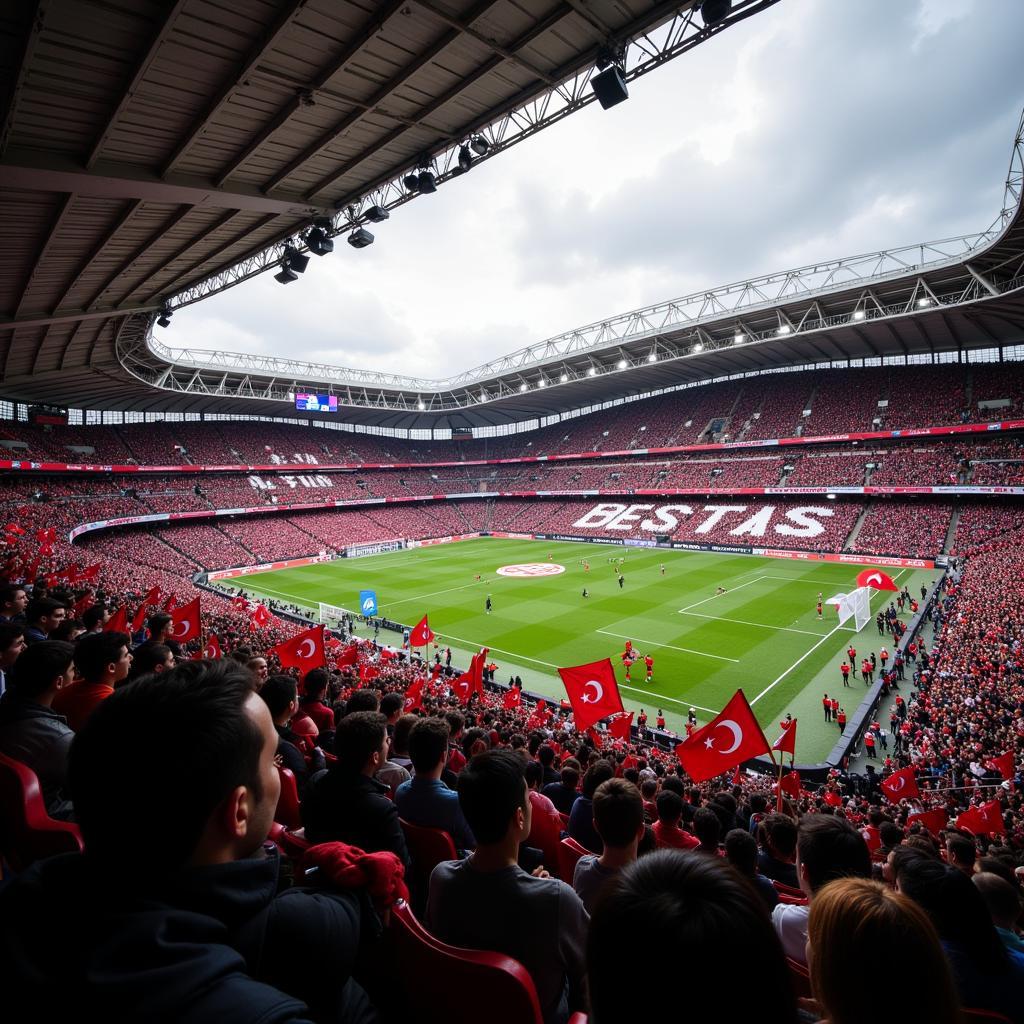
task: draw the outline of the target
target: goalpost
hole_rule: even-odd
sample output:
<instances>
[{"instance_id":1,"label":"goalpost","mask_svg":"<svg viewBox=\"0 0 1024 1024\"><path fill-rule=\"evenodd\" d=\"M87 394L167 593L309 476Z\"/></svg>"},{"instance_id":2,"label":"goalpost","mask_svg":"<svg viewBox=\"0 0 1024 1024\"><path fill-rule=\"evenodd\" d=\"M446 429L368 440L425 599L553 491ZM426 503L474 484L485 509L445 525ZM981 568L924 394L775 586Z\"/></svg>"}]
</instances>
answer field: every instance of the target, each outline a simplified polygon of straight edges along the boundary
<instances>
[{"instance_id":1,"label":"goalpost","mask_svg":"<svg viewBox=\"0 0 1024 1024\"><path fill-rule=\"evenodd\" d=\"M839 616L839 626L845 626L852 617L854 621L853 631L858 632L871 622L872 616L870 605L871 588L860 587L847 594L839 594L829 599L827 603L836 606Z\"/></svg>"},{"instance_id":2,"label":"goalpost","mask_svg":"<svg viewBox=\"0 0 1024 1024\"><path fill-rule=\"evenodd\" d=\"M318 602L318 621L332 626L336 626L351 614L355 618L360 617L344 608L326 603L322 602Z\"/></svg>"}]
</instances>

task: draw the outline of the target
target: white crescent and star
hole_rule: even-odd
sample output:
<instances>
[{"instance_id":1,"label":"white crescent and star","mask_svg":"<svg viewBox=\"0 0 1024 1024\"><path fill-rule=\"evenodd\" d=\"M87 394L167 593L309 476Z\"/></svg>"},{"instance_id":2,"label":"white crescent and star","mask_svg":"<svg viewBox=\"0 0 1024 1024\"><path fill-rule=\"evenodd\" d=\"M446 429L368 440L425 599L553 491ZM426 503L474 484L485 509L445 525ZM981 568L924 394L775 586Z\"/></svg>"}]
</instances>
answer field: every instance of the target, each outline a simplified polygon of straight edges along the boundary
<instances>
[{"instance_id":1,"label":"white crescent and star","mask_svg":"<svg viewBox=\"0 0 1024 1024\"><path fill-rule=\"evenodd\" d=\"M878 572L871 574L867 577L867 582L876 582L880 584L882 583L882 577Z\"/></svg>"},{"instance_id":2,"label":"white crescent and star","mask_svg":"<svg viewBox=\"0 0 1024 1024\"><path fill-rule=\"evenodd\" d=\"M178 623L173 631L172 635L176 637L183 635L191 630L191 625L190 620L185 619Z\"/></svg>"},{"instance_id":3,"label":"white crescent and star","mask_svg":"<svg viewBox=\"0 0 1024 1024\"><path fill-rule=\"evenodd\" d=\"M313 656L316 646L314 640L310 638L307 638L299 645L296 651L296 655L301 658L308 658ZM308 644L308 650L304 653L303 649L307 647Z\"/></svg>"},{"instance_id":4,"label":"white crescent and star","mask_svg":"<svg viewBox=\"0 0 1024 1024\"><path fill-rule=\"evenodd\" d=\"M893 793L899 793L904 787L907 779L903 776L899 776L890 780L890 787Z\"/></svg>"},{"instance_id":5,"label":"white crescent and star","mask_svg":"<svg viewBox=\"0 0 1024 1024\"><path fill-rule=\"evenodd\" d=\"M733 720L724 720L715 726L716 731L721 728L725 728L731 733L733 740L732 746L720 749L714 747L714 741L713 736L710 736L704 741L706 749L713 750L719 754L726 755L733 753L740 745L743 739L743 732L741 727Z\"/></svg>"},{"instance_id":6,"label":"white crescent and star","mask_svg":"<svg viewBox=\"0 0 1024 1024\"><path fill-rule=\"evenodd\" d=\"M603 699L604 691L602 684L595 680L591 680L584 684L580 699L583 703L598 703ZM592 698L587 697L588 689L594 687L595 696Z\"/></svg>"}]
</instances>

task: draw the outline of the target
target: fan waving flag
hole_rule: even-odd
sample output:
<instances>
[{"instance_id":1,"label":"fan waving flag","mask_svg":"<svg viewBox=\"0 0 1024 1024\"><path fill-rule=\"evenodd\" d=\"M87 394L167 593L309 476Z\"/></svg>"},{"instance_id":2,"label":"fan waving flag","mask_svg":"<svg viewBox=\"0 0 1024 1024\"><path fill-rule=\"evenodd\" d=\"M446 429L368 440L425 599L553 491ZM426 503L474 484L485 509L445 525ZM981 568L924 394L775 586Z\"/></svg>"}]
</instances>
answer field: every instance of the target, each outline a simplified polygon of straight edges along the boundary
<instances>
[{"instance_id":1,"label":"fan waving flag","mask_svg":"<svg viewBox=\"0 0 1024 1024\"><path fill-rule=\"evenodd\" d=\"M324 626L320 625L311 628L271 648L270 653L277 654L282 668L293 667L303 671L324 666L326 662L324 639Z\"/></svg>"},{"instance_id":2,"label":"fan waving flag","mask_svg":"<svg viewBox=\"0 0 1024 1024\"><path fill-rule=\"evenodd\" d=\"M522 702L522 698L521 691L515 687L510 687L506 692L503 698L503 708L509 710L520 706Z\"/></svg>"},{"instance_id":3,"label":"fan waving flag","mask_svg":"<svg viewBox=\"0 0 1024 1024\"><path fill-rule=\"evenodd\" d=\"M423 692L424 682L422 678L417 678L405 691L404 698L403 713L409 713L422 707Z\"/></svg>"},{"instance_id":4,"label":"fan waving flag","mask_svg":"<svg viewBox=\"0 0 1024 1024\"><path fill-rule=\"evenodd\" d=\"M424 615L422 619L411 632L409 642L410 647L424 647L434 640L435 634L430 628L428 622L428 616Z\"/></svg>"},{"instance_id":5,"label":"fan waving flag","mask_svg":"<svg viewBox=\"0 0 1024 1024\"><path fill-rule=\"evenodd\" d=\"M918 822L937 838L945 828L948 822L948 812L942 808L936 808L928 811L910 815L907 820L908 826Z\"/></svg>"},{"instance_id":6,"label":"fan waving flag","mask_svg":"<svg viewBox=\"0 0 1024 1024\"><path fill-rule=\"evenodd\" d=\"M267 608L262 604L258 604L250 617L250 624L251 628L262 627L266 626L272 621L273 617Z\"/></svg>"},{"instance_id":7,"label":"fan waving flag","mask_svg":"<svg viewBox=\"0 0 1024 1024\"><path fill-rule=\"evenodd\" d=\"M617 740L627 741L630 737L630 731L634 717L634 711L627 714L620 714L611 719L608 725L608 733Z\"/></svg>"},{"instance_id":8,"label":"fan waving flag","mask_svg":"<svg viewBox=\"0 0 1024 1024\"><path fill-rule=\"evenodd\" d=\"M888 799L894 803L898 803L902 799L919 797L920 793L916 781L916 769L911 766L894 773L881 781L881 788Z\"/></svg>"},{"instance_id":9,"label":"fan waving flag","mask_svg":"<svg viewBox=\"0 0 1024 1024\"><path fill-rule=\"evenodd\" d=\"M999 772L1004 780L1013 780L1015 776L1015 760L1014 753L1011 751L991 760L988 766Z\"/></svg>"},{"instance_id":10,"label":"fan waving flag","mask_svg":"<svg viewBox=\"0 0 1024 1024\"><path fill-rule=\"evenodd\" d=\"M791 756L795 756L795 741L797 725L797 719L792 719L787 722L780 723L783 729L782 733L776 741L771 745L773 750L790 754Z\"/></svg>"},{"instance_id":11,"label":"fan waving flag","mask_svg":"<svg viewBox=\"0 0 1024 1024\"><path fill-rule=\"evenodd\" d=\"M998 800L993 800L978 807L971 807L959 814L956 820L957 827L967 830L976 835L981 834L1005 833L1006 830Z\"/></svg>"},{"instance_id":12,"label":"fan waving flag","mask_svg":"<svg viewBox=\"0 0 1024 1024\"><path fill-rule=\"evenodd\" d=\"M752 757L769 752L770 747L742 691L738 690L718 716L676 747L675 751L684 768L694 782L699 783L715 777Z\"/></svg>"},{"instance_id":13,"label":"fan waving flag","mask_svg":"<svg viewBox=\"0 0 1024 1024\"><path fill-rule=\"evenodd\" d=\"M201 631L200 614L200 598L196 598L187 604L175 607L171 612L172 625L170 634L171 638L180 643L184 643L200 636Z\"/></svg>"},{"instance_id":14,"label":"fan waving flag","mask_svg":"<svg viewBox=\"0 0 1024 1024\"><path fill-rule=\"evenodd\" d=\"M103 632L128 632L127 605L122 605L110 617L103 627Z\"/></svg>"},{"instance_id":15,"label":"fan waving flag","mask_svg":"<svg viewBox=\"0 0 1024 1024\"><path fill-rule=\"evenodd\" d=\"M222 651L219 644L219 639L215 634L211 634L203 648L192 656L192 660L219 660L222 656Z\"/></svg>"},{"instance_id":16,"label":"fan waving flag","mask_svg":"<svg viewBox=\"0 0 1024 1024\"><path fill-rule=\"evenodd\" d=\"M899 592L899 588L890 576L878 569L867 569L859 573L856 580L858 587L867 587L879 590Z\"/></svg>"},{"instance_id":17,"label":"fan waving flag","mask_svg":"<svg viewBox=\"0 0 1024 1024\"><path fill-rule=\"evenodd\" d=\"M576 730L582 734L591 725L624 709L618 689L611 660L607 659L579 666L558 669L572 706Z\"/></svg>"}]
</instances>

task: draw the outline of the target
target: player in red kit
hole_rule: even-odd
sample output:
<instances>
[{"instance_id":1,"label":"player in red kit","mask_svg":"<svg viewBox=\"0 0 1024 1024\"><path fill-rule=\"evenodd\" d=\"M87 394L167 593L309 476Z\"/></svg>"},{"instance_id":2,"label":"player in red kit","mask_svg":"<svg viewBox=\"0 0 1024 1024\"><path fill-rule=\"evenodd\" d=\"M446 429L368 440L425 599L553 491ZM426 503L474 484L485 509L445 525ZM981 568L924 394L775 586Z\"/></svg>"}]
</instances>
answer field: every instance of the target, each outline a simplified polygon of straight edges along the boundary
<instances>
[{"instance_id":1,"label":"player in red kit","mask_svg":"<svg viewBox=\"0 0 1024 1024\"><path fill-rule=\"evenodd\" d=\"M653 675L653 658L650 654L644 655L644 662L646 669L646 682L651 682Z\"/></svg>"}]
</instances>

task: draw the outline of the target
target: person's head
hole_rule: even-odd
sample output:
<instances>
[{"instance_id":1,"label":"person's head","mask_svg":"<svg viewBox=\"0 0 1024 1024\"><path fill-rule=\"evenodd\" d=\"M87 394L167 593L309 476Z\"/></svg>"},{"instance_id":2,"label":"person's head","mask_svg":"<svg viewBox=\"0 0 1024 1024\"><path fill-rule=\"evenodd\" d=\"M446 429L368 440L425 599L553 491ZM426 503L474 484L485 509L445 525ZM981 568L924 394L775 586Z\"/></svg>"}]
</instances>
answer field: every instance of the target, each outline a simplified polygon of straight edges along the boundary
<instances>
[{"instance_id":1,"label":"person's head","mask_svg":"<svg viewBox=\"0 0 1024 1024\"><path fill-rule=\"evenodd\" d=\"M20 623L6 622L0 622L0 669L7 673L27 647L24 637L24 628Z\"/></svg>"},{"instance_id":2,"label":"person's head","mask_svg":"<svg viewBox=\"0 0 1024 1024\"><path fill-rule=\"evenodd\" d=\"M245 663L258 688L262 687L268 677L269 672L267 659L262 656L250 656Z\"/></svg>"},{"instance_id":3,"label":"person's head","mask_svg":"<svg viewBox=\"0 0 1024 1024\"><path fill-rule=\"evenodd\" d=\"M720 859L663 849L641 857L608 882L591 919L586 950L590 1003L588 1019L592 1024L615 1024L637 1018L636 990L623 979L647 977L665 979L677 976L681 963L698 983L687 988L687 1018L737 1024L750 1020L751 1008L743 999L728 1000L724 994L735 991L736 965L741 963L745 990L757 994L756 1018L764 1024L794 1024L797 1009L783 952L764 906L744 879ZM643 941L624 941L624 937L643 936Z\"/></svg>"},{"instance_id":4,"label":"person's head","mask_svg":"<svg viewBox=\"0 0 1024 1024\"><path fill-rule=\"evenodd\" d=\"M608 760L600 759L589 766L583 779L582 795L591 799L600 784L613 777L615 773L612 765Z\"/></svg>"},{"instance_id":5,"label":"person's head","mask_svg":"<svg viewBox=\"0 0 1024 1024\"><path fill-rule=\"evenodd\" d=\"M498 749L483 752L470 760L459 776L458 797L465 818L479 846L493 846L506 841L517 846L531 831L531 807L524 775L525 762L522 756L510 750Z\"/></svg>"},{"instance_id":6,"label":"person's head","mask_svg":"<svg viewBox=\"0 0 1024 1024\"><path fill-rule=\"evenodd\" d=\"M163 612L157 612L148 616L147 621L147 626L149 633L149 639L155 642L164 643L170 638L173 625L173 621L170 614Z\"/></svg>"},{"instance_id":7,"label":"person's head","mask_svg":"<svg viewBox=\"0 0 1024 1024\"><path fill-rule=\"evenodd\" d=\"M1014 930L1021 911L1020 891L1017 887L998 874L983 871L973 875L972 882L980 893L995 927L1010 931Z\"/></svg>"},{"instance_id":8,"label":"person's head","mask_svg":"<svg viewBox=\"0 0 1024 1024\"><path fill-rule=\"evenodd\" d=\"M958 833L948 833L945 841L948 863L969 875L973 874L977 852L974 840Z\"/></svg>"},{"instance_id":9,"label":"person's head","mask_svg":"<svg viewBox=\"0 0 1024 1024\"><path fill-rule=\"evenodd\" d=\"M214 864L248 857L258 849L269 833L279 793L279 778L274 762L278 739L265 704L252 692L250 679L243 668L227 659L215 661L187 661L164 675L157 687L141 680L121 688L98 706L72 744L69 762L69 787L88 856L120 875L174 871L189 865Z\"/></svg>"},{"instance_id":10,"label":"person's head","mask_svg":"<svg viewBox=\"0 0 1024 1024\"><path fill-rule=\"evenodd\" d=\"M48 639L58 640L75 643L86 631L81 621L65 617L56 628L49 633Z\"/></svg>"},{"instance_id":11,"label":"person's head","mask_svg":"<svg viewBox=\"0 0 1024 1024\"><path fill-rule=\"evenodd\" d=\"M665 826L678 826L683 810L683 802L681 797L672 790L664 790L656 797L656 807L659 822Z\"/></svg>"},{"instance_id":12,"label":"person's head","mask_svg":"<svg viewBox=\"0 0 1024 1024\"><path fill-rule=\"evenodd\" d=\"M47 634L54 630L66 616L66 609L63 603L53 598L47 597L39 597L33 599L28 605L25 613L28 624L36 627Z\"/></svg>"},{"instance_id":13,"label":"person's head","mask_svg":"<svg viewBox=\"0 0 1024 1024\"><path fill-rule=\"evenodd\" d=\"M357 711L344 717L338 724L335 739L336 769L348 774L363 774L374 776L387 759L387 734L385 717L376 711Z\"/></svg>"},{"instance_id":14,"label":"person's head","mask_svg":"<svg viewBox=\"0 0 1024 1024\"><path fill-rule=\"evenodd\" d=\"M296 681L292 676L281 674L269 676L259 691L259 696L267 705L275 725L282 726L286 725L296 713L298 706Z\"/></svg>"},{"instance_id":15,"label":"person's head","mask_svg":"<svg viewBox=\"0 0 1024 1024\"><path fill-rule=\"evenodd\" d=\"M622 779L611 778L600 784L593 797L593 820L595 829L606 847L621 849L635 845L643 834L644 824L643 799L636 786Z\"/></svg>"},{"instance_id":16,"label":"person's head","mask_svg":"<svg viewBox=\"0 0 1024 1024\"><path fill-rule=\"evenodd\" d=\"M421 719L416 714L405 714L400 717L395 725L391 747L392 756L409 756L409 740L412 730Z\"/></svg>"},{"instance_id":17,"label":"person's head","mask_svg":"<svg viewBox=\"0 0 1024 1024\"><path fill-rule=\"evenodd\" d=\"M359 689L350 696L345 705L344 713L346 717L354 713L373 712L378 712L380 700L380 695L378 691L370 689Z\"/></svg>"},{"instance_id":18,"label":"person's head","mask_svg":"<svg viewBox=\"0 0 1024 1024\"><path fill-rule=\"evenodd\" d=\"M322 669L310 669L302 679L302 701L307 702L315 702L320 700L325 696L329 682L329 675Z\"/></svg>"},{"instance_id":19,"label":"person's head","mask_svg":"<svg viewBox=\"0 0 1024 1024\"><path fill-rule=\"evenodd\" d=\"M29 602L24 587L16 584L8 584L0 587L0 614L8 618L23 614Z\"/></svg>"},{"instance_id":20,"label":"person's head","mask_svg":"<svg viewBox=\"0 0 1024 1024\"><path fill-rule=\"evenodd\" d=\"M130 650L131 641L128 634L116 631L83 634L75 646L75 663L79 673L86 682L112 686L127 677L131 667L133 655Z\"/></svg>"},{"instance_id":21,"label":"person's head","mask_svg":"<svg viewBox=\"0 0 1024 1024\"><path fill-rule=\"evenodd\" d=\"M881 842L883 848L890 849L899 845L904 840L903 831L895 823L888 821L883 821L879 827L879 834Z\"/></svg>"},{"instance_id":22,"label":"person's head","mask_svg":"<svg viewBox=\"0 0 1024 1024\"><path fill-rule=\"evenodd\" d=\"M151 674L158 675L171 670L175 665L175 657L171 648L163 644L148 641L134 649L132 662L129 678L133 680L143 675Z\"/></svg>"},{"instance_id":23,"label":"person's head","mask_svg":"<svg viewBox=\"0 0 1024 1024\"><path fill-rule=\"evenodd\" d=\"M428 718L418 719L414 716L404 716L414 720L408 735L408 751L415 773L424 777L439 776L448 756L449 728L447 721L441 718ZM404 718L399 720L398 726L402 724Z\"/></svg>"},{"instance_id":24,"label":"person's head","mask_svg":"<svg viewBox=\"0 0 1024 1024\"><path fill-rule=\"evenodd\" d=\"M96 603L92 605L83 612L81 616L81 622L83 627L86 632L91 632L95 631L103 626L109 618L109 614L104 605Z\"/></svg>"},{"instance_id":25,"label":"person's head","mask_svg":"<svg viewBox=\"0 0 1024 1024\"><path fill-rule=\"evenodd\" d=\"M580 778L579 766L570 765L563 765L560 771L560 781L563 787L573 792L577 791L579 786Z\"/></svg>"},{"instance_id":26,"label":"person's head","mask_svg":"<svg viewBox=\"0 0 1024 1024\"><path fill-rule=\"evenodd\" d=\"M995 973L1005 968L1007 960L1005 950L996 932L981 894L964 871L925 856L902 858L896 865L896 888L925 910L943 941L952 945L969 958L978 970L984 973Z\"/></svg>"},{"instance_id":27,"label":"person's head","mask_svg":"<svg viewBox=\"0 0 1024 1024\"><path fill-rule=\"evenodd\" d=\"M532 759L527 761L524 767L524 777L528 787L530 790L539 791L543 778L543 766L536 760Z\"/></svg>"},{"instance_id":28,"label":"person's head","mask_svg":"<svg viewBox=\"0 0 1024 1024\"><path fill-rule=\"evenodd\" d=\"M752 834L745 829L737 828L731 830L726 834L724 842L726 858L743 876L752 877L756 874L757 860L757 844Z\"/></svg>"},{"instance_id":29,"label":"person's head","mask_svg":"<svg viewBox=\"0 0 1024 1024\"><path fill-rule=\"evenodd\" d=\"M551 769L555 758L555 753L554 749L546 744L540 746L537 752L537 759L544 769Z\"/></svg>"},{"instance_id":30,"label":"person's head","mask_svg":"<svg viewBox=\"0 0 1024 1024\"><path fill-rule=\"evenodd\" d=\"M832 815L808 814L799 821L796 865L801 888L810 897L825 884L837 878L848 877L871 878L870 852L863 837L846 819Z\"/></svg>"},{"instance_id":31,"label":"person's head","mask_svg":"<svg viewBox=\"0 0 1024 1024\"><path fill-rule=\"evenodd\" d=\"M646 778L640 784L640 790L643 800L649 803L654 802L658 791L658 786L656 778Z\"/></svg>"},{"instance_id":32,"label":"person's head","mask_svg":"<svg viewBox=\"0 0 1024 1024\"><path fill-rule=\"evenodd\" d=\"M9 686L20 699L48 705L58 690L72 683L74 676L74 645L60 641L43 641L32 645L19 656L9 679Z\"/></svg>"},{"instance_id":33,"label":"person's head","mask_svg":"<svg viewBox=\"0 0 1024 1024\"><path fill-rule=\"evenodd\" d=\"M404 707L405 700L404 694L397 692L390 692L383 695L380 700L379 710L385 717L389 725L394 725L400 716Z\"/></svg>"},{"instance_id":34,"label":"person's head","mask_svg":"<svg viewBox=\"0 0 1024 1024\"><path fill-rule=\"evenodd\" d=\"M948 1024L960 1024L959 1002L947 960L928 916L911 900L875 882L857 878L842 878L825 885L812 903L808 923L808 951L812 990L830 1024L862 1024L877 1016L878 994L874 986L852 982L848 975L850 964L868 962L884 950L899 950L901 968L910 972L905 976L923 980L923 984L897 985L886 997L886 1013L896 1020L918 1020Z\"/></svg>"},{"instance_id":35,"label":"person's head","mask_svg":"<svg viewBox=\"0 0 1024 1024\"><path fill-rule=\"evenodd\" d=\"M758 839L765 850L778 861L789 863L793 861L795 854L797 842L797 826L793 819L780 813L770 813L758 824Z\"/></svg>"},{"instance_id":36,"label":"person's head","mask_svg":"<svg viewBox=\"0 0 1024 1024\"><path fill-rule=\"evenodd\" d=\"M705 850L712 849L717 849L721 833L721 822L718 814L709 807L701 807L695 812L693 822L693 831L699 840L701 845Z\"/></svg>"}]
</instances>

